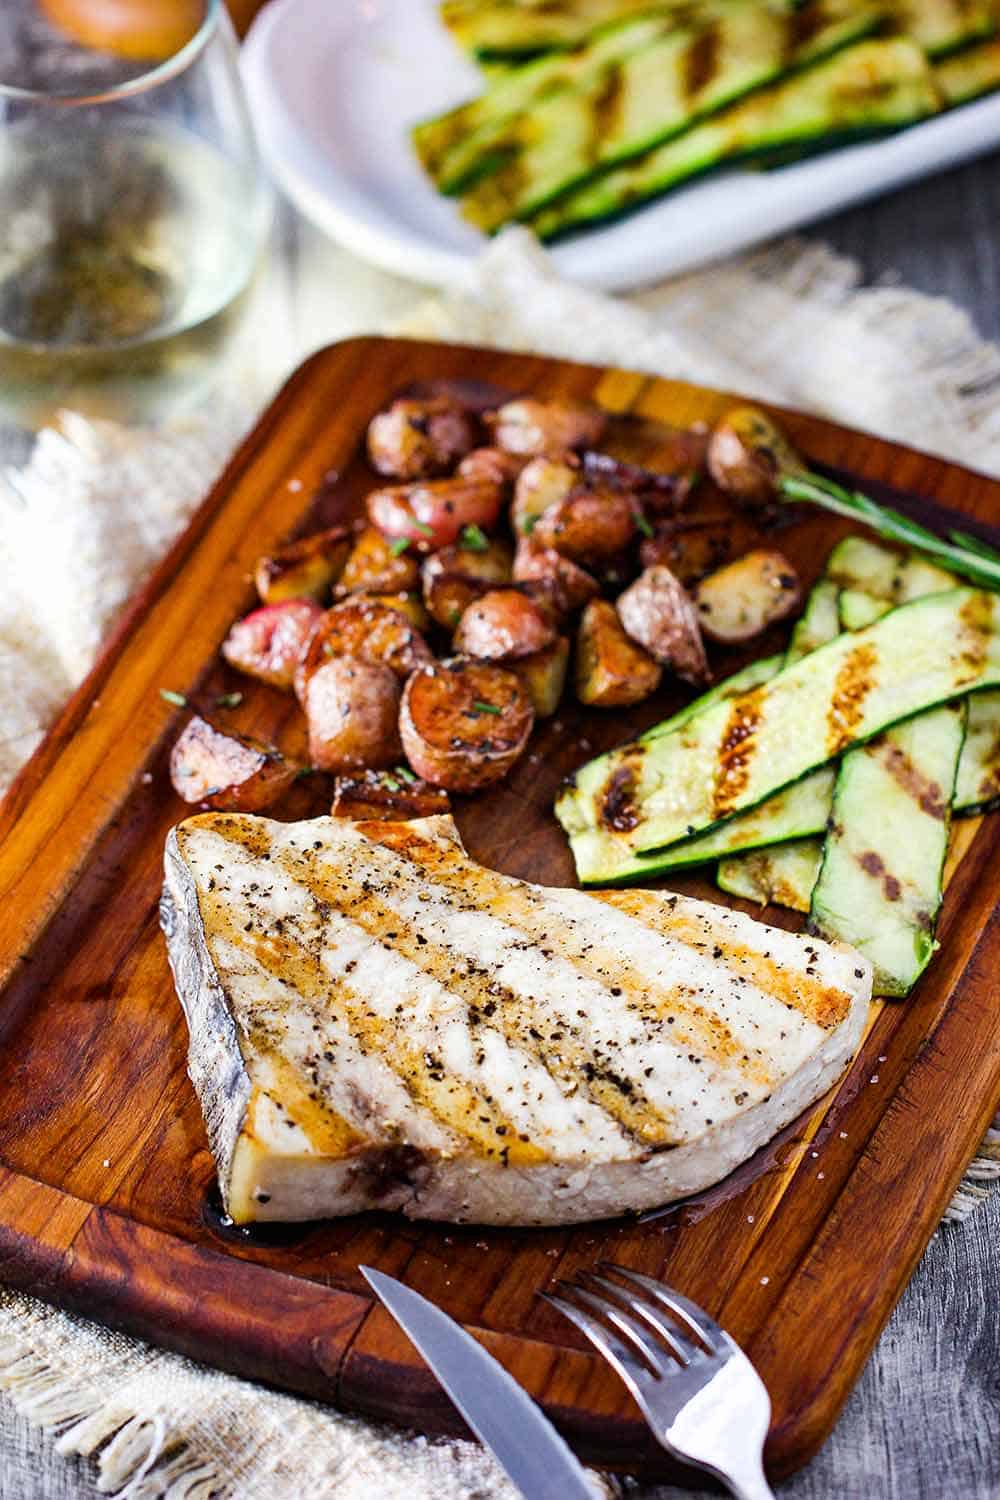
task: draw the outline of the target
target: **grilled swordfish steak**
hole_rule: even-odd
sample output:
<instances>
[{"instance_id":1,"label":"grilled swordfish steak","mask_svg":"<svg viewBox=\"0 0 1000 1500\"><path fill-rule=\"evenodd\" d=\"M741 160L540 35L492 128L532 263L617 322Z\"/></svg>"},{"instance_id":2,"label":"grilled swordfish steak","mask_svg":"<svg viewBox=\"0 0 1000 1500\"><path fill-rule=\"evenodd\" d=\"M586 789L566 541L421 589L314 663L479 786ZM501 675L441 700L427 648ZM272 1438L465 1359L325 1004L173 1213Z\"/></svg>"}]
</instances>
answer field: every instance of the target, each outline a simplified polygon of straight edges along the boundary
<instances>
[{"instance_id":1,"label":"grilled swordfish steak","mask_svg":"<svg viewBox=\"0 0 1000 1500\"><path fill-rule=\"evenodd\" d=\"M835 1082L859 1043L871 990L871 968L855 951L771 928L737 912L668 893L644 891L583 892L535 886L494 873L470 860L449 816L402 823L317 819L288 825L245 814L204 814L181 823L167 838L163 921L173 973L190 1029L189 1067L204 1113L227 1210L235 1221L302 1220L382 1207L417 1217L496 1224L561 1224L650 1208L705 1187L726 1175Z\"/></svg>"}]
</instances>

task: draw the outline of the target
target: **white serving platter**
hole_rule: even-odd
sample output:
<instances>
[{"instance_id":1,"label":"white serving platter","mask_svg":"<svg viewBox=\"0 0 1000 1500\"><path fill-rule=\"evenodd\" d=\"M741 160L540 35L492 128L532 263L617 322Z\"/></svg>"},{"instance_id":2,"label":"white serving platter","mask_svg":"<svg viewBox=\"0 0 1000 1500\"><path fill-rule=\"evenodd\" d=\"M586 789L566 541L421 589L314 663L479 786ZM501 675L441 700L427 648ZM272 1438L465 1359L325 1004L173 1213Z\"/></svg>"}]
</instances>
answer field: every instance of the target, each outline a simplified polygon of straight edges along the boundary
<instances>
[{"instance_id":1,"label":"white serving platter","mask_svg":"<svg viewBox=\"0 0 1000 1500\"><path fill-rule=\"evenodd\" d=\"M483 79L439 23L433 0L274 0L259 15L244 46L245 79L263 153L274 176L304 213L344 247L385 270L437 285L459 286L487 241L461 220L455 204L434 191L409 145L409 126L480 92ZM880 140L853 145L769 173L733 169L681 188L616 223L594 227L552 248L553 259L563 275L607 291L631 288L688 270L1000 146L1000 98L998 93Z\"/></svg>"}]
</instances>

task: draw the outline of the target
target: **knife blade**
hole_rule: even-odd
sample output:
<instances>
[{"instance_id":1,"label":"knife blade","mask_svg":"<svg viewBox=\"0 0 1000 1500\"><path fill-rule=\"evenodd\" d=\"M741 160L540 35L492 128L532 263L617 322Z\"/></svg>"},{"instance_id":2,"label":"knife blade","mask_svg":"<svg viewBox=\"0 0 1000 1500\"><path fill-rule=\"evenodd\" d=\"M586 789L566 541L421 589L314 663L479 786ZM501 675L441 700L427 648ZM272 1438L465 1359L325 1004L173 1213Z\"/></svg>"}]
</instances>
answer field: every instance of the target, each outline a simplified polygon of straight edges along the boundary
<instances>
[{"instance_id":1,"label":"knife blade","mask_svg":"<svg viewBox=\"0 0 1000 1500\"><path fill-rule=\"evenodd\" d=\"M493 1453L526 1500L595 1500L599 1493L574 1454L536 1404L499 1363L446 1313L390 1276L363 1265L359 1269L376 1295L414 1344L473 1431Z\"/></svg>"}]
</instances>

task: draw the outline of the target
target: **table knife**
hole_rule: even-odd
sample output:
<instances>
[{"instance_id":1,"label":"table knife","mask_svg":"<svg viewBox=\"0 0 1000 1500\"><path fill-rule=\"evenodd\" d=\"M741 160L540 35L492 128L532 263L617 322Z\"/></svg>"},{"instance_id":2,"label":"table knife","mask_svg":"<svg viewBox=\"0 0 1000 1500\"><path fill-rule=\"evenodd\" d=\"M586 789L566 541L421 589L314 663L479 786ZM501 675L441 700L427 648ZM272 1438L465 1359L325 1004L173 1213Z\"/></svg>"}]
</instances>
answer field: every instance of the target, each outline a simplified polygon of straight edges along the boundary
<instances>
[{"instance_id":1,"label":"table knife","mask_svg":"<svg viewBox=\"0 0 1000 1500\"><path fill-rule=\"evenodd\" d=\"M510 1375L481 1345L439 1308L392 1277L365 1266L358 1267L376 1295L411 1340L476 1435L493 1453L526 1500L595 1500L600 1493L570 1449L540 1409Z\"/></svg>"}]
</instances>

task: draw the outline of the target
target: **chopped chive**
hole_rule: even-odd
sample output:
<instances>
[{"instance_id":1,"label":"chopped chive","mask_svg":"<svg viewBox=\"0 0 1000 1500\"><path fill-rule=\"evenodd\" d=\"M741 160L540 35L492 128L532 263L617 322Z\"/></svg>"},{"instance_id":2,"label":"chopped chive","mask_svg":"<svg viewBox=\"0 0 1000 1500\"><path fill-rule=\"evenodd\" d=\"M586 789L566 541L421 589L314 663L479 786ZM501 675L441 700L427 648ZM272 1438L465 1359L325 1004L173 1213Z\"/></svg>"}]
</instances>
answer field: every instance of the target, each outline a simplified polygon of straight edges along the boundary
<instances>
[{"instance_id":1,"label":"chopped chive","mask_svg":"<svg viewBox=\"0 0 1000 1500\"><path fill-rule=\"evenodd\" d=\"M483 552L488 549L489 543L485 534L477 524L469 524L463 528L460 539L460 543L463 548L477 552Z\"/></svg>"},{"instance_id":2,"label":"chopped chive","mask_svg":"<svg viewBox=\"0 0 1000 1500\"><path fill-rule=\"evenodd\" d=\"M160 695L162 699L171 704L178 707L186 707L188 704L188 699L184 694L168 689L160 689Z\"/></svg>"},{"instance_id":3,"label":"chopped chive","mask_svg":"<svg viewBox=\"0 0 1000 1500\"><path fill-rule=\"evenodd\" d=\"M635 519L637 528L644 537L651 538L654 536L654 531L650 523L645 515L641 510L637 510L635 514Z\"/></svg>"},{"instance_id":4,"label":"chopped chive","mask_svg":"<svg viewBox=\"0 0 1000 1500\"><path fill-rule=\"evenodd\" d=\"M297 779L303 779L315 774L316 768L312 765L301 767L296 773Z\"/></svg>"},{"instance_id":5,"label":"chopped chive","mask_svg":"<svg viewBox=\"0 0 1000 1500\"><path fill-rule=\"evenodd\" d=\"M480 713L486 713L494 715L499 715L503 712L500 707L494 704L480 700L474 700L472 707Z\"/></svg>"},{"instance_id":6,"label":"chopped chive","mask_svg":"<svg viewBox=\"0 0 1000 1500\"><path fill-rule=\"evenodd\" d=\"M522 522L522 531L524 535L530 535L536 526L539 516L537 515L528 515Z\"/></svg>"},{"instance_id":7,"label":"chopped chive","mask_svg":"<svg viewBox=\"0 0 1000 1500\"><path fill-rule=\"evenodd\" d=\"M411 521L411 525L423 535L427 537L433 537L434 533L431 526L414 518Z\"/></svg>"},{"instance_id":8,"label":"chopped chive","mask_svg":"<svg viewBox=\"0 0 1000 1500\"><path fill-rule=\"evenodd\" d=\"M398 776L405 782L409 784L416 784L417 778L414 773L406 766L401 765L394 768L394 773Z\"/></svg>"},{"instance_id":9,"label":"chopped chive","mask_svg":"<svg viewBox=\"0 0 1000 1500\"><path fill-rule=\"evenodd\" d=\"M383 779L383 784L392 792L399 792L401 789L401 783L392 777L386 774Z\"/></svg>"},{"instance_id":10,"label":"chopped chive","mask_svg":"<svg viewBox=\"0 0 1000 1500\"><path fill-rule=\"evenodd\" d=\"M239 691L234 691L218 696L215 701L217 707L226 708L234 708L240 705L243 700L243 693Z\"/></svg>"},{"instance_id":11,"label":"chopped chive","mask_svg":"<svg viewBox=\"0 0 1000 1500\"><path fill-rule=\"evenodd\" d=\"M407 537L398 537L389 544L389 549L392 555L399 556L405 552L409 547L411 543L411 539Z\"/></svg>"}]
</instances>

